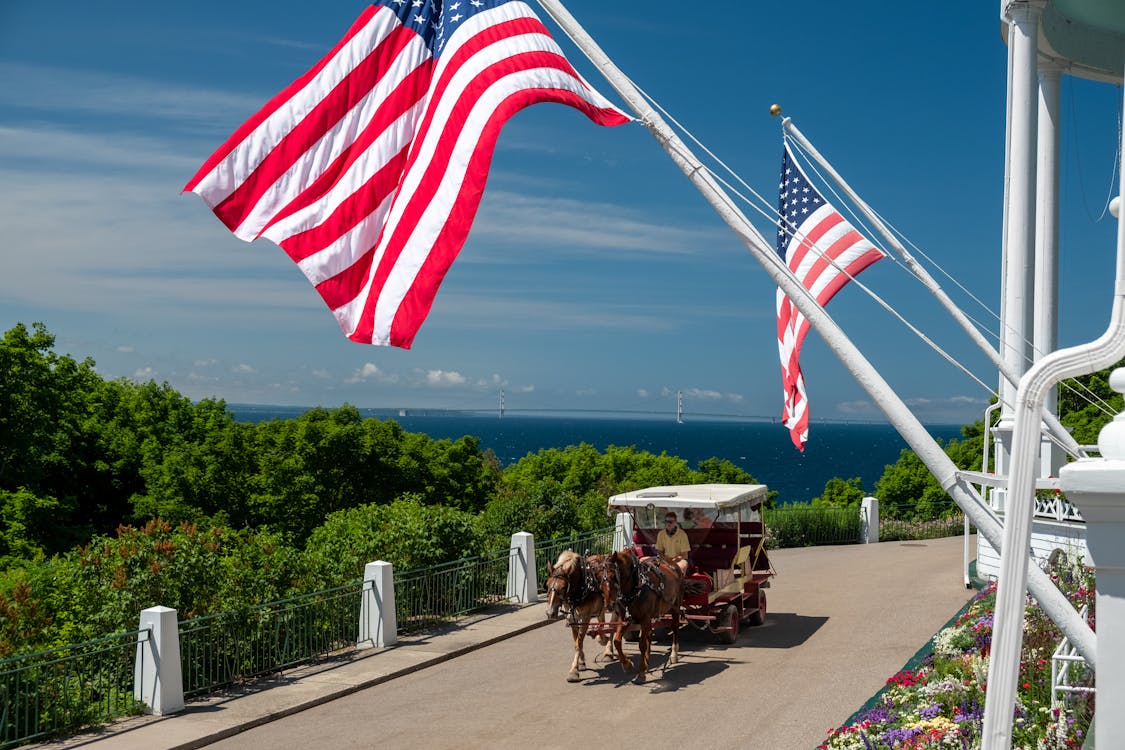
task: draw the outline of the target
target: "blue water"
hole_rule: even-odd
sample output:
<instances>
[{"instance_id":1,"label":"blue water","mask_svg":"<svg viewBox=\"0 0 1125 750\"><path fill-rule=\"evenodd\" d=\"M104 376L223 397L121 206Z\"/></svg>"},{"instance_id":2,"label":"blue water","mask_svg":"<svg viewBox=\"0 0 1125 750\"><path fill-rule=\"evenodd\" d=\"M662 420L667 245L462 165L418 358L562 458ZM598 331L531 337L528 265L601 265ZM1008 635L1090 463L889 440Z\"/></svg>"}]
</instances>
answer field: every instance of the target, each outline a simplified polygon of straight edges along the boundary
<instances>
[{"instance_id":1,"label":"blue water","mask_svg":"<svg viewBox=\"0 0 1125 750\"><path fill-rule=\"evenodd\" d=\"M563 448L585 442L604 452L608 446L632 447L656 454L665 453L686 460L691 468L708 457L727 459L779 493L778 502L803 502L821 494L827 481L834 477L859 477L865 490L871 492L888 464L895 463L906 444L891 426L878 424L813 423L804 454L795 449L781 424L731 420L687 420L681 424L671 419L628 416L584 417L497 415L452 414L391 416L363 414L394 419L407 431L423 433L435 439L456 439L468 434L479 438L481 449L491 449L505 466L546 448ZM250 421L298 416L303 408L227 405L237 420ZM959 425L929 426L930 434L944 440L960 437Z\"/></svg>"}]
</instances>

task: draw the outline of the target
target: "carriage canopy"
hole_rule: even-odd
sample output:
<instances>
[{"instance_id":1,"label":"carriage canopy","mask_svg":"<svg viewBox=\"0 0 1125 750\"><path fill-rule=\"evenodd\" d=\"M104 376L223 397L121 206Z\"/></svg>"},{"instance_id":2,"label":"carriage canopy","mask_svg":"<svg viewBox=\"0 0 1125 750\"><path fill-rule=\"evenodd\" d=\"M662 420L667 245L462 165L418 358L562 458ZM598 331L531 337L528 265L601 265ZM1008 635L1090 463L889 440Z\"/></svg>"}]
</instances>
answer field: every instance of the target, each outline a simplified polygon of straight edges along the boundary
<instances>
[{"instance_id":1,"label":"carriage canopy","mask_svg":"<svg viewBox=\"0 0 1125 750\"><path fill-rule=\"evenodd\" d=\"M685 528L719 522L759 521L761 504L767 499L768 487L758 484L696 484L652 487L611 496L608 502L610 512L630 512L645 526L657 527L666 512L674 510Z\"/></svg>"}]
</instances>

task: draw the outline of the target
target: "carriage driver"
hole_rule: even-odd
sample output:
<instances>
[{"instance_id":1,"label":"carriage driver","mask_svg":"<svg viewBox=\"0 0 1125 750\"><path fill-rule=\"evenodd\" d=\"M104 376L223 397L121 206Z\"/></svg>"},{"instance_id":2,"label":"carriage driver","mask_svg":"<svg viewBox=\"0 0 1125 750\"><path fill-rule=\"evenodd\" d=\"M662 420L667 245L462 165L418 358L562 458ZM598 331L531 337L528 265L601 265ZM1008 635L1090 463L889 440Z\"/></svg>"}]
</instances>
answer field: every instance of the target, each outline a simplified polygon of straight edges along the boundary
<instances>
[{"instance_id":1,"label":"carriage driver","mask_svg":"<svg viewBox=\"0 0 1125 750\"><path fill-rule=\"evenodd\" d=\"M656 536L656 548L659 554L679 567L682 573L686 576L691 548L690 542L685 530L679 527L676 512L669 511L665 514L664 527Z\"/></svg>"}]
</instances>

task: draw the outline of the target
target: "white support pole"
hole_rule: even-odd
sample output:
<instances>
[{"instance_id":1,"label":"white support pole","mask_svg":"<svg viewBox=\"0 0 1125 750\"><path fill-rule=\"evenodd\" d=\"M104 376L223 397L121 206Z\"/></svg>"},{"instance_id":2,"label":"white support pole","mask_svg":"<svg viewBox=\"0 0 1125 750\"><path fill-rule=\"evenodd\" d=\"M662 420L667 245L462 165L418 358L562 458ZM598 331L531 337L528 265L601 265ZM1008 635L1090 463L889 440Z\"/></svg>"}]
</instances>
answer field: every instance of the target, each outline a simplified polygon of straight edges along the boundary
<instances>
[{"instance_id":1,"label":"white support pole","mask_svg":"<svg viewBox=\"0 0 1125 750\"><path fill-rule=\"evenodd\" d=\"M1125 736L1125 712L1119 709L1125 705L1125 545L1121 544L1125 536L1125 415L1120 414L1102 430L1098 439L1102 457L1070 463L1060 470L1060 484L1068 499L1080 509L1086 524L1086 542L1096 573L1097 650L1102 669L1097 673L1094 744L1099 747L1118 747ZM1110 384L1117 392L1125 392L1125 369L1117 369L1110 377Z\"/></svg>"},{"instance_id":2,"label":"white support pole","mask_svg":"<svg viewBox=\"0 0 1125 750\"><path fill-rule=\"evenodd\" d=\"M390 646L397 642L397 620L392 563L380 560L365 564L357 649Z\"/></svg>"},{"instance_id":3,"label":"white support pole","mask_svg":"<svg viewBox=\"0 0 1125 750\"><path fill-rule=\"evenodd\" d=\"M1056 349L1058 340L1058 237L1059 193L1060 89L1061 67L1056 61L1040 61L1037 130L1036 204L1033 325L1032 330L1033 357L1035 361ZM1065 459L1058 447L1044 438L1040 446L1040 476L1056 476ZM1045 398L1044 414L1057 415L1057 387L1052 387Z\"/></svg>"},{"instance_id":4,"label":"white support pole","mask_svg":"<svg viewBox=\"0 0 1125 750\"><path fill-rule=\"evenodd\" d=\"M620 551L634 547L633 546L634 520L632 514L625 512L618 512L616 516L613 543L613 551Z\"/></svg>"},{"instance_id":5,"label":"white support pole","mask_svg":"<svg viewBox=\"0 0 1125 750\"><path fill-rule=\"evenodd\" d=\"M1037 46L1038 24L1044 0L1011 0L1005 9L1009 29L1008 54L1010 69L1008 97L1009 117L1004 221L1004 276L1001 283L1004 308L1001 326L1001 354L1009 369L1020 378L1027 371L1032 312L1035 212L1035 199L1038 98ZM996 468L998 474L1011 474L1013 416L1017 386L1005 378L1000 387L1001 417L994 431L997 439ZM1000 505L1007 506L1007 489L997 488L994 492Z\"/></svg>"},{"instance_id":6,"label":"white support pole","mask_svg":"<svg viewBox=\"0 0 1125 750\"><path fill-rule=\"evenodd\" d=\"M1007 267L1003 281L1006 306L1006 326L1001 332L1002 347L1001 354L1011 370L1019 377L1027 370L1031 327L1036 212L1037 121L1039 97L1037 40L1039 22L1044 0L1018 0L1008 5L1009 25L1014 30L1008 47L1012 62L1008 202L1006 236ZM1001 389L1002 417L1011 417L1016 394L1016 384L1009 382Z\"/></svg>"},{"instance_id":7,"label":"white support pole","mask_svg":"<svg viewBox=\"0 0 1125 750\"><path fill-rule=\"evenodd\" d=\"M179 644L177 610L161 606L144 609L140 615L139 630L144 631L138 637L135 661L134 682L134 697L148 706L153 715L164 715L181 711L185 707Z\"/></svg>"},{"instance_id":8,"label":"white support pole","mask_svg":"<svg viewBox=\"0 0 1125 750\"><path fill-rule=\"evenodd\" d=\"M879 407L949 495L972 520L980 532L996 550L1002 549L1002 529L983 505L977 492L968 482L958 477L958 468L901 399L803 286L772 248L717 184L708 171L601 49L558 0L537 0L547 13L561 26L630 106L666 151L673 161L747 247L766 272L791 300L872 400ZM1046 575L1029 561L1028 586L1040 602L1047 602L1053 620L1090 664L1094 663L1094 636L1087 623L1081 619Z\"/></svg>"},{"instance_id":9,"label":"white support pole","mask_svg":"<svg viewBox=\"0 0 1125 750\"><path fill-rule=\"evenodd\" d=\"M534 537L530 532L517 532L511 536L511 547L514 553L510 558L508 580L506 589L509 600L518 603L533 603L537 601L538 595Z\"/></svg>"},{"instance_id":10,"label":"white support pole","mask_svg":"<svg viewBox=\"0 0 1125 750\"><path fill-rule=\"evenodd\" d=\"M879 525L880 521L879 508L879 502L877 498L870 496L863 498L861 502L861 513L863 521L863 544L879 543Z\"/></svg>"},{"instance_id":11,"label":"white support pole","mask_svg":"<svg viewBox=\"0 0 1125 750\"><path fill-rule=\"evenodd\" d=\"M1034 477L1038 456L1038 416L1049 390L1062 379L1090 373L1113 364L1125 355L1125 217L1118 217L1114 294L1109 325L1105 333L1094 342L1049 353L1033 365L1021 380L1017 398L1012 437L1012 467L1009 476L1009 496L998 580L992 647L988 681L988 699L984 717L983 750L1007 750L1011 739L1012 710L1015 702L1026 591L1029 587L1027 564L1034 506ZM1095 665L1097 660L1080 650L1088 664ZM1120 175L1119 191L1125 192L1125 175ZM1103 672L1099 665L1097 671L1100 684ZM1119 156L1125 164L1125 153Z\"/></svg>"}]
</instances>

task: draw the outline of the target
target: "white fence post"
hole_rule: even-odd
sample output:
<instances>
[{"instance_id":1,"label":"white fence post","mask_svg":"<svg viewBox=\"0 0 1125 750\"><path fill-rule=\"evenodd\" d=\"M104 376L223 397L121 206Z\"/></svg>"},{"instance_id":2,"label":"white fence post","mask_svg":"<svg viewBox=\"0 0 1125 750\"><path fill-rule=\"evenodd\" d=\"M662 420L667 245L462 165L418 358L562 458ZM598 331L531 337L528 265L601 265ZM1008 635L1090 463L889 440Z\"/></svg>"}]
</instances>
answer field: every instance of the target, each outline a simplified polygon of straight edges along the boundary
<instances>
[{"instance_id":1,"label":"white fence post","mask_svg":"<svg viewBox=\"0 0 1125 750\"><path fill-rule=\"evenodd\" d=\"M877 498L870 496L863 498L861 506L861 515L863 523L862 536L863 543L867 544L879 542L879 502Z\"/></svg>"},{"instance_id":2,"label":"white fence post","mask_svg":"<svg viewBox=\"0 0 1125 750\"><path fill-rule=\"evenodd\" d=\"M176 610L161 606L157 606L141 611L138 630L149 632L139 634L135 660L134 683L134 697L148 705L152 714L163 715L181 711L185 706L178 634L178 620Z\"/></svg>"},{"instance_id":3,"label":"white fence post","mask_svg":"<svg viewBox=\"0 0 1125 750\"><path fill-rule=\"evenodd\" d=\"M511 536L511 548L517 552L510 556L506 595L510 601L521 603L531 603L537 601L538 597L534 539L533 535L528 532L517 532Z\"/></svg>"},{"instance_id":4,"label":"white fence post","mask_svg":"<svg viewBox=\"0 0 1125 750\"><path fill-rule=\"evenodd\" d=\"M633 547L634 520L632 514L624 512L618 512L616 516L613 543L613 551L619 551Z\"/></svg>"},{"instance_id":5,"label":"white fence post","mask_svg":"<svg viewBox=\"0 0 1125 750\"><path fill-rule=\"evenodd\" d=\"M1060 485L1068 500L1079 509L1086 523L1086 543L1089 556L1085 563L1094 565L1096 578L1096 655L1097 663L1094 744L1103 747L1117 747L1125 735L1125 713L1120 709L1125 703L1125 545L1121 544L1125 536L1125 414L1119 414L1101 429L1098 442L1101 458L1085 458L1070 463L1060 469ZM1125 393L1125 368L1117 368L1110 374L1109 387L1120 393Z\"/></svg>"},{"instance_id":6,"label":"white fence post","mask_svg":"<svg viewBox=\"0 0 1125 750\"><path fill-rule=\"evenodd\" d=\"M389 646L397 642L397 622L392 564L383 560L365 564L357 649Z\"/></svg>"}]
</instances>

